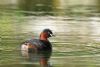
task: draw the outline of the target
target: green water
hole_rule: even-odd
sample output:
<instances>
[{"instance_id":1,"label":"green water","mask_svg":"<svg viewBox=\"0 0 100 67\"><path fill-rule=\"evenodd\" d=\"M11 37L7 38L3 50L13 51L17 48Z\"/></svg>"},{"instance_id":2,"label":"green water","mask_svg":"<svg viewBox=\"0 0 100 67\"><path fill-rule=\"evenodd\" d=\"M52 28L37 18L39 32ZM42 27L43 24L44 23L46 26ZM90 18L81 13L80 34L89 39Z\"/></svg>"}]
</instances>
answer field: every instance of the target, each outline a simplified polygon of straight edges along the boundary
<instances>
[{"instance_id":1,"label":"green water","mask_svg":"<svg viewBox=\"0 0 100 67\"><path fill-rule=\"evenodd\" d=\"M56 36L49 39L52 44L53 48L53 53L49 62L51 62L52 66L55 67L99 67L100 65L100 21L100 10L99 6L100 1L98 0L87 0L83 1L79 0L35 0L0 0L0 67L40 67L38 62L33 62L25 60L24 57L21 56L20 50L20 46L22 42L33 37L36 38L40 37L39 36L39 33L45 28L49 28L53 30L53 31Z\"/></svg>"}]
</instances>

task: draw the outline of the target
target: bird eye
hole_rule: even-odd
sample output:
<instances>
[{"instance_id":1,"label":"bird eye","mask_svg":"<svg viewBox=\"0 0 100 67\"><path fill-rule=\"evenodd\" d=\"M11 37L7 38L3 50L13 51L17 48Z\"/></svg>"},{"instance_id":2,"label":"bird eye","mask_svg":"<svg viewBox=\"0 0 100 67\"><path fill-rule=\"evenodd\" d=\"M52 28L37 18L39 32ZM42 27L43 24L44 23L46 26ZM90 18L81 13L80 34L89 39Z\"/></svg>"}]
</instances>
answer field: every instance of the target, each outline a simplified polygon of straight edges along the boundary
<instances>
[{"instance_id":1,"label":"bird eye","mask_svg":"<svg viewBox=\"0 0 100 67\"><path fill-rule=\"evenodd\" d=\"M50 34L50 32L47 33Z\"/></svg>"}]
</instances>

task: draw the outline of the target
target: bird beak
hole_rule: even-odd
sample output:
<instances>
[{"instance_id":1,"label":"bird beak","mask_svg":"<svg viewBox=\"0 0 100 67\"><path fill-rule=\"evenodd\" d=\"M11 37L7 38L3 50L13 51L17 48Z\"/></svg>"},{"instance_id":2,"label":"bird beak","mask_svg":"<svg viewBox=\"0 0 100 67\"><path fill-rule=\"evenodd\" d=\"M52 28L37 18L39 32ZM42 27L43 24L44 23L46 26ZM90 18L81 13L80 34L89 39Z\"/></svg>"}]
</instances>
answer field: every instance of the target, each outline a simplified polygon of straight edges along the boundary
<instances>
[{"instance_id":1,"label":"bird beak","mask_svg":"<svg viewBox=\"0 0 100 67\"><path fill-rule=\"evenodd\" d=\"M51 37L56 35L54 35L54 34L50 34Z\"/></svg>"}]
</instances>

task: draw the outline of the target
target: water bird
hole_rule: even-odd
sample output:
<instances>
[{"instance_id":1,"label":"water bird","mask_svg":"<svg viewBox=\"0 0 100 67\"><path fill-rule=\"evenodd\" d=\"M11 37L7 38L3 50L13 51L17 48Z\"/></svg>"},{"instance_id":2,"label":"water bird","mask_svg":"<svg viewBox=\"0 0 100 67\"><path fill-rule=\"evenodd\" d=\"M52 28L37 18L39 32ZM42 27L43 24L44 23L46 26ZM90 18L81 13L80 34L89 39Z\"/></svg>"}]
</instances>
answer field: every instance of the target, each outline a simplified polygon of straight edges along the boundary
<instances>
[{"instance_id":1,"label":"water bird","mask_svg":"<svg viewBox=\"0 0 100 67\"><path fill-rule=\"evenodd\" d=\"M52 53L52 46L48 39L50 37L54 36L53 32L51 31L53 30L48 29L44 29L40 34L40 35L39 39L34 39L26 40L21 46L21 51L22 55L33 61L39 60L38 61L40 62L40 66L43 67L50 67L50 64L48 62Z\"/></svg>"}]
</instances>

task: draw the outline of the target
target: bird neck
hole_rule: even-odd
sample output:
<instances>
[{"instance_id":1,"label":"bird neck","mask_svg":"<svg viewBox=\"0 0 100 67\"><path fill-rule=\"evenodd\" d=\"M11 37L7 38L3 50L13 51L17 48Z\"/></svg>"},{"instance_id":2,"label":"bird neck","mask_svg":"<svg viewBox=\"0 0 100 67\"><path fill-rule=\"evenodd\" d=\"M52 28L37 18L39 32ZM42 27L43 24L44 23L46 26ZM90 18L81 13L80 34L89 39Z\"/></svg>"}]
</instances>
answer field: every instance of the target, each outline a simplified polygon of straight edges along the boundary
<instances>
[{"instance_id":1,"label":"bird neck","mask_svg":"<svg viewBox=\"0 0 100 67\"><path fill-rule=\"evenodd\" d=\"M40 40L48 41L48 34L44 32L43 31L40 35Z\"/></svg>"}]
</instances>

